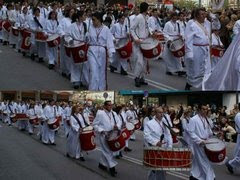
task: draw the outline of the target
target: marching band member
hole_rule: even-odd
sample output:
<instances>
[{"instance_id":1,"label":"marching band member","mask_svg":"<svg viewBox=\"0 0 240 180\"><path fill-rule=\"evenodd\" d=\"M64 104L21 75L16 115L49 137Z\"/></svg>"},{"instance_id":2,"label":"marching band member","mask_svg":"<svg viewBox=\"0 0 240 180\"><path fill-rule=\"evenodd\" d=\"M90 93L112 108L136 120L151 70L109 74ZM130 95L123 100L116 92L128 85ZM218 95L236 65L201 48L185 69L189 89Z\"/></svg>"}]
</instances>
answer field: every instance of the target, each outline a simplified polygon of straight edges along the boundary
<instances>
[{"instance_id":1,"label":"marching band member","mask_svg":"<svg viewBox=\"0 0 240 180\"><path fill-rule=\"evenodd\" d=\"M142 85L148 85L148 84L144 79L145 75L146 63L147 60L144 58L142 53L140 49L140 44L143 42L141 41L149 37L149 30L147 24L147 19L148 3L144 2L140 4L140 14L135 17L133 22L130 24L132 24L131 29L130 31L134 41L133 48L133 52L134 58L133 56L134 66L135 86L138 87L139 87Z\"/></svg>"},{"instance_id":2,"label":"marching band member","mask_svg":"<svg viewBox=\"0 0 240 180\"><path fill-rule=\"evenodd\" d=\"M211 119L207 118L208 107L204 105L200 105L200 111L198 114L191 118L188 128L188 132L190 136L192 146L193 154L193 159L190 179L208 180L212 180L215 178L215 174L213 169L204 150L204 145L205 147L206 142L213 134L212 130L213 126L213 121L212 123Z\"/></svg>"},{"instance_id":3,"label":"marching band member","mask_svg":"<svg viewBox=\"0 0 240 180\"><path fill-rule=\"evenodd\" d=\"M46 20L48 18L48 14L49 12L48 11L44 6L43 2L39 2L38 9L39 7L41 19L42 18Z\"/></svg>"},{"instance_id":4,"label":"marching band member","mask_svg":"<svg viewBox=\"0 0 240 180\"><path fill-rule=\"evenodd\" d=\"M33 133L33 128L34 124L33 124L29 121L35 118L36 118L36 114L34 106L34 103L31 103L26 113L29 118L28 125L28 131L29 135L32 135Z\"/></svg>"},{"instance_id":5,"label":"marching band member","mask_svg":"<svg viewBox=\"0 0 240 180\"><path fill-rule=\"evenodd\" d=\"M57 15L55 11L51 11L49 14L48 20L46 22L46 32L47 36L49 36L54 35L58 33L58 26L59 24L57 19ZM46 52L48 59L48 65L49 69L53 69L58 62L58 46L52 47L47 46L46 48Z\"/></svg>"},{"instance_id":6,"label":"marching band member","mask_svg":"<svg viewBox=\"0 0 240 180\"><path fill-rule=\"evenodd\" d=\"M42 105L38 100L35 104L34 109L34 110L39 121L38 130L38 131L37 135L40 136L40 141L42 137L42 135L43 121L42 121L44 118L43 107L44 109L45 104Z\"/></svg>"},{"instance_id":7,"label":"marching band member","mask_svg":"<svg viewBox=\"0 0 240 180\"><path fill-rule=\"evenodd\" d=\"M239 111L236 115L234 121L235 119L235 127L237 134L237 142L235 146L234 157L233 159L228 161L227 163L226 161L226 166L228 170L232 175L236 169L240 167L240 113ZM239 109L240 111L240 103L238 107Z\"/></svg>"},{"instance_id":8,"label":"marching band member","mask_svg":"<svg viewBox=\"0 0 240 180\"><path fill-rule=\"evenodd\" d=\"M183 130L183 137L184 141L188 144L189 148L191 148L191 144L192 144L189 133L188 134L189 128L189 126L191 118L192 111L191 107L188 107L188 108L184 110L183 116L181 118L181 122Z\"/></svg>"},{"instance_id":9,"label":"marching band member","mask_svg":"<svg viewBox=\"0 0 240 180\"><path fill-rule=\"evenodd\" d=\"M72 108L71 109L71 104L65 103L64 102L63 111L63 123L65 135L67 137L69 133L70 129L70 120Z\"/></svg>"},{"instance_id":10,"label":"marching band member","mask_svg":"<svg viewBox=\"0 0 240 180\"><path fill-rule=\"evenodd\" d=\"M35 58L35 54L36 52L39 58L39 62L43 62L43 60L46 55L46 44L47 43L43 42L36 41L35 36L36 32L43 32L45 30L46 26L45 19L40 16L40 9L36 8L34 8L33 11L33 15L31 19L30 20L30 28L32 32L31 43L32 44L31 49L31 59L34 60Z\"/></svg>"},{"instance_id":11,"label":"marching band member","mask_svg":"<svg viewBox=\"0 0 240 180\"><path fill-rule=\"evenodd\" d=\"M111 101L105 101L103 110L98 110L97 114L93 122L93 125L95 130L98 134L97 133L99 139L101 151L101 156L98 167L103 170L107 170L107 168L109 168L111 176L115 177L117 173L114 167L118 164L117 163L113 158L113 153L109 148L109 147L106 142L106 139L113 130L120 130L120 121L117 115L113 110L112 112L112 105Z\"/></svg>"},{"instance_id":12,"label":"marching band member","mask_svg":"<svg viewBox=\"0 0 240 180\"><path fill-rule=\"evenodd\" d=\"M129 40L129 34L128 34L126 25L124 24L125 18L125 16L121 14L118 17L118 23L114 24L112 28L111 27L111 31L113 35L115 40L115 44L119 44L120 42L124 44L126 44ZM113 62L111 63L110 68L111 72L114 72L115 69L120 70L121 74L124 75L128 75L127 71L128 65L128 60L126 59L122 59L117 51L114 56Z\"/></svg>"},{"instance_id":13,"label":"marching band member","mask_svg":"<svg viewBox=\"0 0 240 180\"><path fill-rule=\"evenodd\" d=\"M55 130L50 129L48 125L49 124L53 123L55 121L56 117L56 106L54 104L54 100L50 100L48 105L43 109L44 113L44 118L45 118L43 123L42 140L43 143L46 144L50 143L52 145L56 145L55 142Z\"/></svg>"},{"instance_id":14,"label":"marching band member","mask_svg":"<svg viewBox=\"0 0 240 180\"><path fill-rule=\"evenodd\" d=\"M148 25L150 34L153 34L157 32L162 32L161 22L159 17L158 16L158 9L154 8L152 11L152 17L151 15L148 19Z\"/></svg>"},{"instance_id":15,"label":"marching band member","mask_svg":"<svg viewBox=\"0 0 240 180\"><path fill-rule=\"evenodd\" d=\"M171 75L175 74L176 72L179 76L187 74L183 71L183 69L182 64L179 58L176 58L170 50L170 45L172 42L173 41L180 38L183 38L183 33L184 33L180 27L179 22L178 24L177 19L178 15L176 13L172 13L171 16L171 20L166 23L164 27L163 31L167 39L167 47L164 52L163 55L163 59L165 60L166 66L166 74Z\"/></svg>"},{"instance_id":16,"label":"marching band member","mask_svg":"<svg viewBox=\"0 0 240 180\"><path fill-rule=\"evenodd\" d=\"M72 109L72 111L70 121L70 129L69 134L67 138L67 156L70 157L74 158L79 159L82 161L86 161L85 160L82 153L80 144L79 135L82 132L85 127L89 126L89 122L87 117L83 115L81 111L83 110L82 107L76 106L75 105Z\"/></svg>"},{"instance_id":17,"label":"marching band member","mask_svg":"<svg viewBox=\"0 0 240 180\"><path fill-rule=\"evenodd\" d=\"M167 148L172 148L172 139L171 135L169 131L166 127L162 120L163 118L164 113L162 108L160 107L156 109L156 114L154 118L150 121L148 121L144 129L144 146L147 147L151 146ZM149 172L148 177L149 180L159 180L157 179L165 180L166 178L166 172L164 171L153 171L153 170Z\"/></svg>"},{"instance_id":18,"label":"marching band member","mask_svg":"<svg viewBox=\"0 0 240 180\"><path fill-rule=\"evenodd\" d=\"M68 37L67 41L69 45L78 45L78 44L86 42L87 25L86 24L84 21L85 21L85 12L83 11L79 11L72 16L72 21L73 19L71 26L69 27L69 31L66 36ZM71 63L71 81L73 84L75 89L78 89L80 86L81 85L87 86L89 81L89 68L88 63L87 61L82 63L76 64L72 58Z\"/></svg>"},{"instance_id":19,"label":"marching band member","mask_svg":"<svg viewBox=\"0 0 240 180\"><path fill-rule=\"evenodd\" d=\"M28 129L28 121L27 119L25 120L18 120L17 122L17 126L19 130L24 131ZM19 113L26 114L27 110L27 108L26 104L22 101L20 102L18 102L17 107L17 113Z\"/></svg>"},{"instance_id":20,"label":"marching band member","mask_svg":"<svg viewBox=\"0 0 240 180\"><path fill-rule=\"evenodd\" d=\"M10 104L9 102L7 106L8 110L8 120L7 118L8 122L7 120L9 126L13 125L12 124L12 118L16 113L16 108L17 104L13 101L10 102Z\"/></svg>"},{"instance_id":21,"label":"marching band member","mask_svg":"<svg viewBox=\"0 0 240 180\"><path fill-rule=\"evenodd\" d=\"M10 17L12 21L13 19L11 18L13 18L12 14L13 15L12 11L13 7L11 4L7 4L6 9L3 10L4 13L1 15L3 15L2 19L11 23L10 19ZM3 45L7 45L9 42L9 32L4 29L3 29L2 33Z\"/></svg>"},{"instance_id":22,"label":"marching band member","mask_svg":"<svg viewBox=\"0 0 240 180\"><path fill-rule=\"evenodd\" d=\"M113 37L109 29L104 25L101 23L103 22L101 13L97 12L92 15L92 22L93 22L89 29L88 36L89 42L88 40L89 46L87 54L88 60L88 61L90 68L90 72L89 77L90 75L89 84L89 90L99 90L99 91L107 89L107 66L107 56L111 59L115 50L113 42Z\"/></svg>"},{"instance_id":23,"label":"marching band member","mask_svg":"<svg viewBox=\"0 0 240 180\"><path fill-rule=\"evenodd\" d=\"M66 9L66 7L65 6L64 15L65 17L60 21L59 26L59 30L58 30L61 36L61 41L60 50L61 48L60 55L60 68L63 76L69 77L68 76L70 75L71 59L66 55L66 51L64 49L65 38L66 34L70 27L72 22L72 15L73 15L75 10L73 8L71 9Z\"/></svg>"},{"instance_id":24,"label":"marching band member","mask_svg":"<svg viewBox=\"0 0 240 180\"><path fill-rule=\"evenodd\" d=\"M130 106L129 110L126 111L127 121L133 124L135 123L135 120L138 120L138 116L137 113L134 108L134 105L130 105ZM130 140L135 141L136 137L135 132L131 135Z\"/></svg>"},{"instance_id":25,"label":"marching band member","mask_svg":"<svg viewBox=\"0 0 240 180\"><path fill-rule=\"evenodd\" d=\"M236 36L240 31L240 20L236 21L233 27L233 35L234 37L233 38L237 37Z\"/></svg>"}]
</instances>

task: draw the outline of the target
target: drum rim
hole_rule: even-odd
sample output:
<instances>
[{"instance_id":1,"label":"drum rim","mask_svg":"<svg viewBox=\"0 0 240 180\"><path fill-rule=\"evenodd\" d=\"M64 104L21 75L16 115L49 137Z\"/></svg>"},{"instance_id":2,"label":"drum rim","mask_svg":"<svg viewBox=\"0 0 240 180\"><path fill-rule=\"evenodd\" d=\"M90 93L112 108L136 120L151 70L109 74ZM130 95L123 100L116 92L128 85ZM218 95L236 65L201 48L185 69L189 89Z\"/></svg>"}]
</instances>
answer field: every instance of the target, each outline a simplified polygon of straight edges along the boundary
<instances>
[{"instance_id":1,"label":"drum rim","mask_svg":"<svg viewBox=\"0 0 240 180\"><path fill-rule=\"evenodd\" d=\"M50 36L49 36L46 41L49 42L56 40L61 37L57 34L55 34ZM54 39L49 39L52 38Z\"/></svg>"},{"instance_id":2,"label":"drum rim","mask_svg":"<svg viewBox=\"0 0 240 180\"><path fill-rule=\"evenodd\" d=\"M189 148L177 148L175 147L171 148L157 147L144 147L143 151L144 149L144 151L147 150L158 150L169 151L173 151L176 152L174 151L182 152L187 151L191 153L191 149Z\"/></svg>"},{"instance_id":3,"label":"drum rim","mask_svg":"<svg viewBox=\"0 0 240 180\"><path fill-rule=\"evenodd\" d=\"M147 51L154 49L158 46L160 45L159 41L155 39L151 38L148 38L144 39L142 44L140 44L141 49ZM147 46L148 45L152 45L151 48L147 48L143 46ZM149 43L145 44L144 41L147 41L148 40L152 43Z\"/></svg>"}]
</instances>

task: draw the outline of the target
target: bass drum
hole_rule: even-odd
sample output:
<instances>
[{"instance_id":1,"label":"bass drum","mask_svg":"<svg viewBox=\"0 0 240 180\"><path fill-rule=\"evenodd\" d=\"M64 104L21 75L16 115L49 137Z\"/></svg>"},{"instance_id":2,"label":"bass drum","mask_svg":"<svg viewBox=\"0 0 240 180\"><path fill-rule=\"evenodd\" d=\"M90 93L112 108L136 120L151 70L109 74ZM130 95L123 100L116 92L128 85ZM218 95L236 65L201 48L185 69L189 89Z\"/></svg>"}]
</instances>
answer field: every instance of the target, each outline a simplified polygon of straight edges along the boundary
<instances>
[{"instance_id":1,"label":"bass drum","mask_svg":"<svg viewBox=\"0 0 240 180\"><path fill-rule=\"evenodd\" d=\"M161 53L161 46L158 40L152 38L148 38L146 39L141 43L140 47L144 57L148 59L153 59L159 57L159 56Z\"/></svg>"}]
</instances>

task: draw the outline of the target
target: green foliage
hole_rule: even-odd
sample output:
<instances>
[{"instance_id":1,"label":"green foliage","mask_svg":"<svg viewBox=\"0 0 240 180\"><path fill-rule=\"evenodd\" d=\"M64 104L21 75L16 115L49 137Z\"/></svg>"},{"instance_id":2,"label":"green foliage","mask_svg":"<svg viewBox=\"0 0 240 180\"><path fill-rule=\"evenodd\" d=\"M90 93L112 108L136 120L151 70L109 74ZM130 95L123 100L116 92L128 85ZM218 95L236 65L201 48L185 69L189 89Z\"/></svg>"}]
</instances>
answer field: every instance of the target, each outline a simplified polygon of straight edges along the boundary
<instances>
[{"instance_id":1,"label":"green foliage","mask_svg":"<svg viewBox=\"0 0 240 180\"><path fill-rule=\"evenodd\" d=\"M190 0L179 0L174 2L174 6L178 7L182 9L183 8L188 9L192 9L198 7L198 3L196 1Z\"/></svg>"}]
</instances>

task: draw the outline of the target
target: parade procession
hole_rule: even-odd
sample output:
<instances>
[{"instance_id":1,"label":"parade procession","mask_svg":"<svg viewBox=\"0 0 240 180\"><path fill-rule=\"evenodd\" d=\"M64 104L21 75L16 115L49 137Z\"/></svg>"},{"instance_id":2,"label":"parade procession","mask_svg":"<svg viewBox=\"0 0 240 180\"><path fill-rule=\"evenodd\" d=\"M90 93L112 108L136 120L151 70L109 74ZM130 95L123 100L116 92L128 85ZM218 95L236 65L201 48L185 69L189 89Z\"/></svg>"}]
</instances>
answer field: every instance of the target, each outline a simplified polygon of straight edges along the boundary
<instances>
[{"instance_id":1,"label":"parade procession","mask_svg":"<svg viewBox=\"0 0 240 180\"><path fill-rule=\"evenodd\" d=\"M20 0L0 0L0 180L77 180L126 179L149 180L236 180L240 178L240 5L240 0Z\"/></svg>"}]
</instances>

